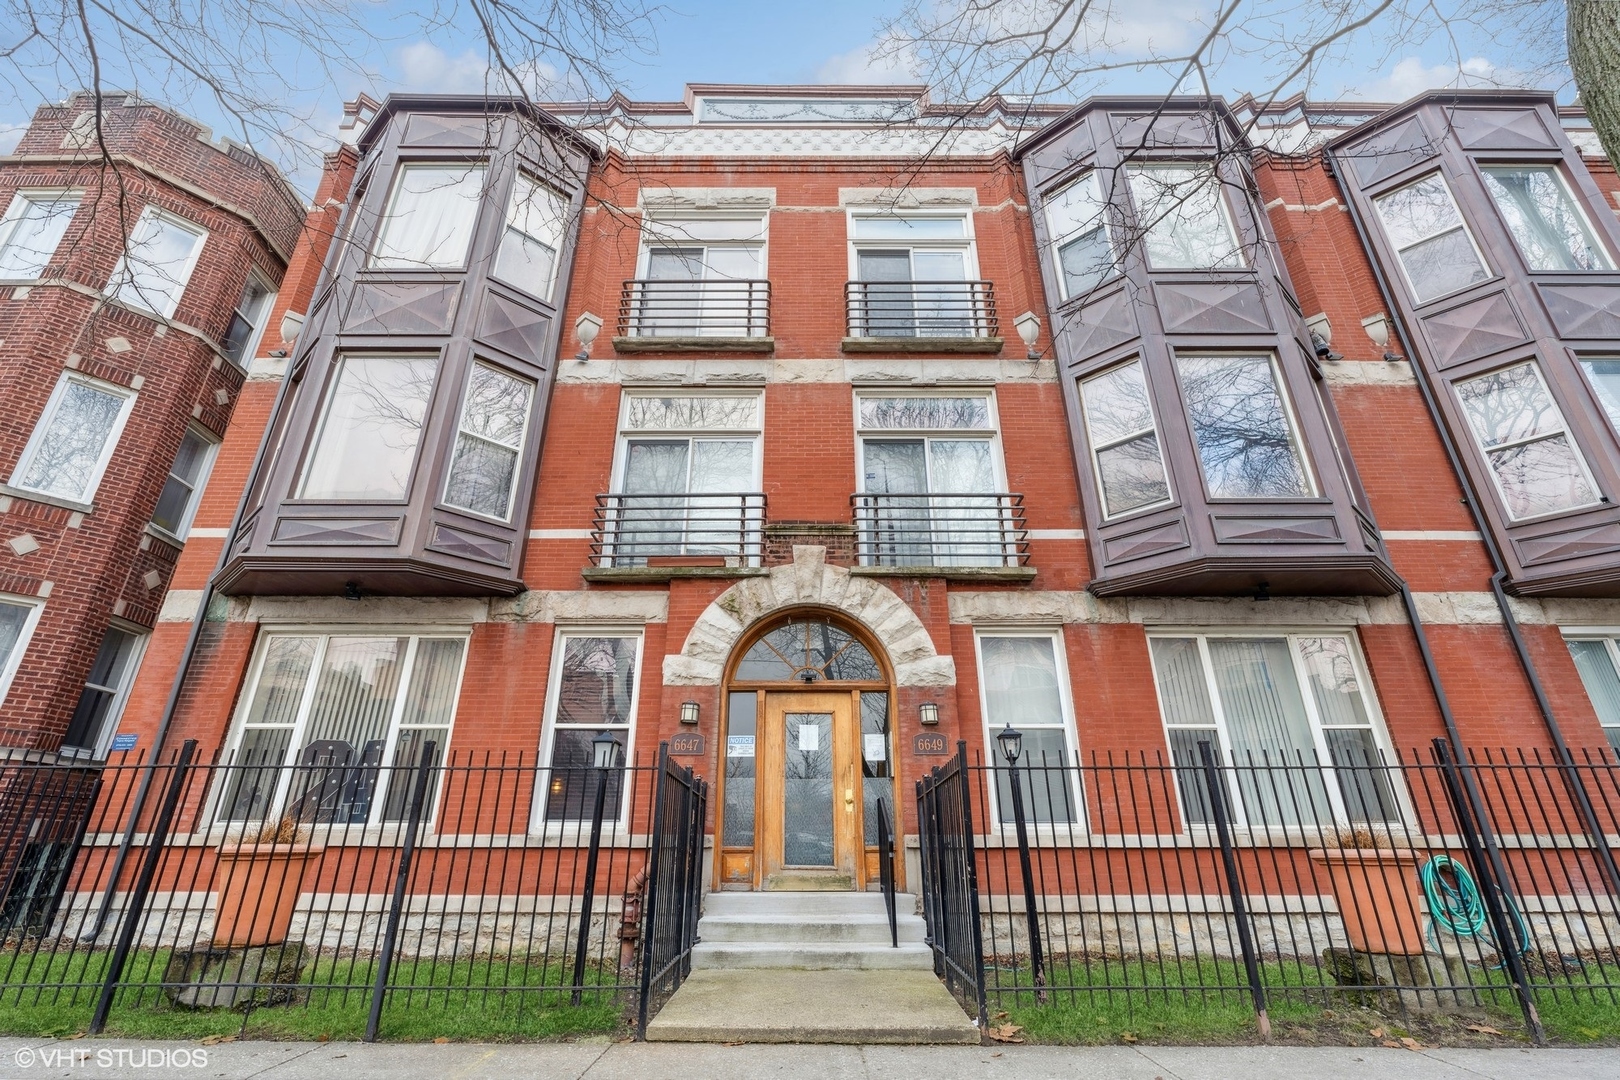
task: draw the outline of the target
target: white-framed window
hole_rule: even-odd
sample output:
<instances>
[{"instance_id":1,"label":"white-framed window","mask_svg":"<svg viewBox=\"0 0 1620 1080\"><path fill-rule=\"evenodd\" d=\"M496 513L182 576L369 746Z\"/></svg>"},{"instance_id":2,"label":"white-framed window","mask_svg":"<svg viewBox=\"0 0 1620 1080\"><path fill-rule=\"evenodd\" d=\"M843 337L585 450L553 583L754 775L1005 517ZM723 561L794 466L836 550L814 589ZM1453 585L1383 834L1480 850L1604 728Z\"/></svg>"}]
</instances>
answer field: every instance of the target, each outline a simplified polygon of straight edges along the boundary
<instances>
[{"instance_id":1,"label":"white-framed window","mask_svg":"<svg viewBox=\"0 0 1620 1080\"><path fill-rule=\"evenodd\" d=\"M1573 196L1560 170L1554 165L1518 164L1483 166L1481 171L1487 188L1530 271L1608 271L1615 266Z\"/></svg>"},{"instance_id":2,"label":"white-framed window","mask_svg":"<svg viewBox=\"0 0 1620 1080\"><path fill-rule=\"evenodd\" d=\"M36 598L0 593L0 705L3 705L44 607L44 601Z\"/></svg>"},{"instance_id":3,"label":"white-framed window","mask_svg":"<svg viewBox=\"0 0 1620 1080\"><path fill-rule=\"evenodd\" d=\"M1311 497L1315 494L1314 482L1301 447L1294 412L1284 390L1275 355L1176 355L1175 366L1210 499L1259 499Z\"/></svg>"},{"instance_id":4,"label":"white-framed window","mask_svg":"<svg viewBox=\"0 0 1620 1080\"><path fill-rule=\"evenodd\" d=\"M13 473L11 486L81 503L91 502L137 398L132 390L69 371L63 373Z\"/></svg>"},{"instance_id":5,"label":"white-framed window","mask_svg":"<svg viewBox=\"0 0 1620 1080\"><path fill-rule=\"evenodd\" d=\"M102 760L106 758L149 636L132 626L114 625L107 630L87 678L63 740L62 751L64 755Z\"/></svg>"},{"instance_id":6,"label":"white-framed window","mask_svg":"<svg viewBox=\"0 0 1620 1080\"><path fill-rule=\"evenodd\" d=\"M1207 824L1214 821L1198 743L1208 742L1217 763L1237 778L1237 791L1226 793L1235 825L1252 827L1318 827L1335 823L1396 821L1403 812L1385 766L1394 764L1364 666L1349 633L1328 631L1230 633L1161 631L1149 634L1150 654L1186 823Z\"/></svg>"},{"instance_id":7,"label":"white-framed window","mask_svg":"<svg viewBox=\"0 0 1620 1080\"><path fill-rule=\"evenodd\" d=\"M250 270L243 291L234 311L220 348L235 365L245 367L251 359L261 338L277 292L255 272Z\"/></svg>"},{"instance_id":8,"label":"white-framed window","mask_svg":"<svg viewBox=\"0 0 1620 1080\"><path fill-rule=\"evenodd\" d=\"M849 219L851 290L850 335L859 337L978 337L987 332L985 298L977 281L979 275L972 213L965 207L959 210L904 211L850 210Z\"/></svg>"},{"instance_id":9,"label":"white-framed window","mask_svg":"<svg viewBox=\"0 0 1620 1080\"><path fill-rule=\"evenodd\" d=\"M632 297L630 336L682 336L759 337L768 334L768 290L765 284L769 216L759 212L726 214L648 214L643 223L636 292Z\"/></svg>"},{"instance_id":10,"label":"white-framed window","mask_svg":"<svg viewBox=\"0 0 1620 1080\"><path fill-rule=\"evenodd\" d=\"M1140 358L1135 358L1102 372L1079 380L1079 390L1094 470L1102 497L1104 517L1110 518L1171 502L1171 496L1152 404Z\"/></svg>"},{"instance_id":11,"label":"white-framed window","mask_svg":"<svg viewBox=\"0 0 1620 1080\"><path fill-rule=\"evenodd\" d=\"M502 521L510 520L535 387L534 382L480 360L472 365L460 417L453 459L447 474L444 502L453 507Z\"/></svg>"},{"instance_id":12,"label":"white-framed window","mask_svg":"<svg viewBox=\"0 0 1620 1080\"><path fill-rule=\"evenodd\" d=\"M418 447L436 379L439 358L437 354L354 354L345 355L336 363L297 496L312 500L397 501L405 499L410 489Z\"/></svg>"},{"instance_id":13,"label":"white-framed window","mask_svg":"<svg viewBox=\"0 0 1620 1080\"><path fill-rule=\"evenodd\" d=\"M111 298L169 319L174 315L206 240L207 231L200 226L153 206L146 206L131 232L125 252L119 258L105 291Z\"/></svg>"},{"instance_id":14,"label":"white-framed window","mask_svg":"<svg viewBox=\"0 0 1620 1080\"><path fill-rule=\"evenodd\" d=\"M1376 198L1374 202L1388 240L1396 252L1404 274L1417 302L1422 304L1489 278L1485 260L1464 222L1447 183L1438 171Z\"/></svg>"},{"instance_id":15,"label":"white-framed window","mask_svg":"<svg viewBox=\"0 0 1620 1080\"><path fill-rule=\"evenodd\" d=\"M994 393L965 389L920 393L857 391L855 401L858 475L857 520L859 553L865 565L928 566L1001 566L1018 557L1010 529L1013 509L1002 495L1006 487Z\"/></svg>"},{"instance_id":16,"label":"white-framed window","mask_svg":"<svg viewBox=\"0 0 1620 1080\"><path fill-rule=\"evenodd\" d=\"M1600 501L1597 488L1536 362L1526 361L1454 384L1464 413L1510 518L1517 520L1589 506Z\"/></svg>"},{"instance_id":17,"label":"white-framed window","mask_svg":"<svg viewBox=\"0 0 1620 1080\"><path fill-rule=\"evenodd\" d=\"M368 264L373 269L463 269L466 261L485 187L487 168L482 162L420 163L403 164L397 170Z\"/></svg>"},{"instance_id":18,"label":"white-framed window","mask_svg":"<svg viewBox=\"0 0 1620 1080\"><path fill-rule=\"evenodd\" d=\"M1084 295L1114 273L1115 266L1107 219L1108 205L1102 192L1098 172L1089 171L1045 198L1044 207L1051 247L1051 258L1062 298L1067 300Z\"/></svg>"},{"instance_id":19,"label":"white-framed window","mask_svg":"<svg viewBox=\"0 0 1620 1080\"><path fill-rule=\"evenodd\" d=\"M1620 434L1620 357L1611 356L1605 357L1582 356L1578 358L1578 363L1593 389L1598 401L1616 434Z\"/></svg>"},{"instance_id":20,"label":"white-framed window","mask_svg":"<svg viewBox=\"0 0 1620 1080\"><path fill-rule=\"evenodd\" d=\"M1014 822L1011 780L995 738L1009 724L1023 736L1018 764L1026 821L1041 825L1068 825L1084 830L1086 826L1078 775L1075 726L1062 633L1059 629L978 628L975 635L982 712L985 724L987 754L996 768L996 794L992 811L997 822Z\"/></svg>"},{"instance_id":21,"label":"white-framed window","mask_svg":"<svg viewBox=\"0 0 1620 1080\"><path fill-rule=\"evenodd\" d=\"M557 272L557 258L568 223L569 200L552 188L526 173L520 171L515 180L494 267L495 277L540 299L550 299Z\"/></svg>"},{"instance_id":22,"label":"white-framed window","mask_svg":"<svg viewBox=\"0 0 1620 1080\"><path fill-rule=\"evenodd\" d=\"M1246 264L1219 176L1209 164L1179 164L1128 166L1127 181L1149 266L1155 270L1241 267Z\"/></svg>"},{"instance_id":23,"label":"white-framed window","mask_svg":"<svg viewBox=\"0 0 1620 1080\"><path fill-rule=\"evenodd\" d=\"M614 566L644 565L648 558L696 555L716 555L754 561L758 551L758 536L763 524L762 468L763 394L757 391L702 391L626 391L622 397L614 475L607 515L608 551Z\"/></svg>"},{"instance_id":24,"label":"white-framed window","mask_svg":"<svg viewBox=\"0 0 1620 1080\"><path fill-rule=\"evenodd\" d=\"M42 274L59 245L81 202L82 195L75 191L18 191L0 220L0 280L35 280Z\"/></svg>"},{"instance_id":25,"label":"white-framed window","mask_svg":"<svg viewBox=\"0 0 1620 1080\"><path fill-rule=\"evenodd\" d=\"M1575 636L1573 631L1565 630L1566 641L1586 692L1611 747L1620 755L1620 636L1613 632L1600 634Z\"/></svg>"},{"instance_id":26,"label":"white-framed window","mask_svg":"<svg viewBox=\"0 0 1620 1080\"><path fill-rule=\"evenodd\" d=\"M229 771L215 815L218 821L258 821L286 814L305 822L331 824L377 824L403 821L408 814L412 779L430 741L434 744L432 764L444 762L453 725L468 640L466 631L368 628L347 630L272 630L261 635L227 751ZM424 820L432 817L431 801Z\"/></svg>"},{"instance_id":27,"label":"white-framed window","mask_svg":"<svg viewBox=\"0 0 1620 1080\"><path fill-rule=\"evenodd\" d=\"M597 777L591 741L604 731L610 733L621 745L623 762L628 766L633 756L642 655L643 631L639 628L591 628L559 629L555 641L544 716L540 781L532 813L533 830L540 833L547 826L591 819ZM624 825L631 808L624 796L624 771L613 771L607 777L604 820Z\"/></svg>"},{"instance_id":28,"label":"white-framed window","mask_svg":"<svg viewBox=\"0 0 1620 1080\"><path fill-rule=\"evenodd\" d=\"M199 502L220 443L211 434L197 427L188 427L155 508L151 523L177 539L184 540L189 532Z\"/></svg>"}]
</instances>

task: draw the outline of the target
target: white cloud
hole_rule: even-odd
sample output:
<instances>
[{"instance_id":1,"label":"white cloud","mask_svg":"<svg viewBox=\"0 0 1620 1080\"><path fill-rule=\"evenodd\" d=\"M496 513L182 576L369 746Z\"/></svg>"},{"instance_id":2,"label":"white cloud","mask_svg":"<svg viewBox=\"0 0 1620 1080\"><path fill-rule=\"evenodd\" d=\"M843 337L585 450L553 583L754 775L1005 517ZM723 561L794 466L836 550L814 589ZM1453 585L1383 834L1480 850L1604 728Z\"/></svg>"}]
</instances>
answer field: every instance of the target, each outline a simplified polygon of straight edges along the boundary
<instances>
[{"instance_id":1,"label":"white cloud","mask_svg":"<svg viewBox=\"0 0 1620 1080\"><path fill-rule=\"evenodd\" d=\"M882 43L876 39L846 52L832 56L821 65L816 74L816 81L825 84L858 84L873 85L911 83L917 81L905 50L893 51L885 49L886 56L876 56Z\"/></svg>"},{"instance_id":2,"label":"white cloud","mask_svg":"<svg viewBox=\"0 0 1620 1080\"><path fill-rule=\"evenodd\" d=\"M1514 84L1513 71L1500 68L1493 62L1482 57L1472 57L1459 64L1449 62L1426 66L1419 57L1410 56L1399 60L1386 75L1362 84L1346 87L1345 96L1378 102L1400 102L1431 89L1491 87Z\"/></svg>"},{"instance_id":3,"label":"white cloud","mask_svg":"<svg viewBox=\"0 0 1620 1080\"><path fill-rule=\"evenodd\" d=\"M433 43L423 40L404 46L396 55L400 88L409 91L452 94L457 93L481 93L488 87L489 69L485 59L470 49L454 57Z\"/></svg>"},{"instance_id":4,"label":"white cloud","mask_svg":"<svg viewBox=\"0 0 1620 1080\"><path fill-rule=\"evenodd\" d=\"M0 154L9 154L14 151L28 127L28 123L11 123L0 121Z\"/></svg>"}]
</instances>

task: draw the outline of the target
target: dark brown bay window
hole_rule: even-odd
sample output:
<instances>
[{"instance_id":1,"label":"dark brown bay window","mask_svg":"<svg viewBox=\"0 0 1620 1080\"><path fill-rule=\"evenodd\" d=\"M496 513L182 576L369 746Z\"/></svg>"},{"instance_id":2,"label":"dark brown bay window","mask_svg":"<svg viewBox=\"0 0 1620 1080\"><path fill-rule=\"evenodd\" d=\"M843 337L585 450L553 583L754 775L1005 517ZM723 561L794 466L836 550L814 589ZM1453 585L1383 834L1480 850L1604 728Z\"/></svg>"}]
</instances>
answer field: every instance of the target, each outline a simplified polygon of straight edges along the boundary
<instances>
[{"instance_id":1,"label":"dark brown bay window","mask_svg":"<svg viewBox=\"0 0 1620 1080\"><path fill-rule=\"evenodd\" d=\"M1304 326L1242 156L1230 152L1242 140L1223 106L1199 99L1157 104L1112 98L1081 108L1026 145L1022 158L1033 204L1044 280L1085 505L1093 591L1100 594L1384 594L1398 587L1342 441Z\"/></svg>"},{"instance_id":2,"label":"dark brown bay window","mask_svg":"<svg viewBox=\"0 0 1620 1080\"><path fill-rule=\"evenodd\" d=\"M363 158L339 243L331 253L291 362L288 386L219 585L228 593L496 595L516 593L543 422L560 335L557 317L571 260L574 229L592 152L547 115L516 101L417 98L391 97L359 140Z\"/></svg>"}]
</instances>

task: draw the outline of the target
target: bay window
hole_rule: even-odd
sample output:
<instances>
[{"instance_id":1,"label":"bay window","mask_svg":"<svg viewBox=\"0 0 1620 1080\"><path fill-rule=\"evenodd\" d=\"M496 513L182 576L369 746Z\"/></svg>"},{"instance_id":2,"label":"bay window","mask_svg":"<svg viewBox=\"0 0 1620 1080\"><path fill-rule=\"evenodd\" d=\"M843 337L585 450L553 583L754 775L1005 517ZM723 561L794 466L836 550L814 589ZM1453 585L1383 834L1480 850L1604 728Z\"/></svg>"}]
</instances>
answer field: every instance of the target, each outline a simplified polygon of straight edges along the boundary
<instances>
[{"instance_id":1,"label":"bay window","mask_svg":"<svg viewBox=\"0 0 1620 1080\"><path fill-rule=\"evenodd\" d=\"M524 173L519 173L516 178L494 267L494 276L538 298L549 300L557 269L557 257L567 225L569 202L562 195Z\"/></svg>"},{"instance_id":2,"label":"bay window","mask_svg":"<svg viewBox=\"0 0 1620 1080\"><path fill-rule=\"evenodd\" d=\"M1044 199L1044 205L1056 279L1063 299L1067 300L1084 295L1113 273L1113 256L1106 219L1107 208L1096 172L1089 172Z\"/></svg>"},{"instance_id":3,"label":"bay window","mask_svg":"<svg viewBox=\"0 0 1620 1080\"><path fill-rule=\"evenodd\" d=\"M1399 808L1385 767L1385 748L1367 685L1349 636L1341 633L1227 635L1166 633L1150 635L1150 651L1185 821L1206 824L1213 821L1198 743L1208 742L1216 762L1237 784L1225 796L1235 824L1265 827L1317 826L1354 822L1383 822L1399 819Z\"/></svg>"},{"instance_id":4,"label":"bay window","mask_svg":"<svg viewBox=\"0 0 1620 1080\"><path fill-rule=\"evenodd\" d=\"M173 316L192 273L207 235L201 227L148 205L136 222L106 288L107 294L118 301L168 318Z\"/></svg>"},{"instance_id":5,"label":"bay window","mask_svg":"<svg viewBox=\"0 0 1620 1080\"><path fill-rule=\"evenodd\" d=\"M1607 271L1615 267L1577 205L1557 167L1549 165L1502 165L1481 167L1486 188L1501 215L1530 271Z\"/></svg>"},{"instance_id":6,"label":"bay window","mask_svg":"<svg viewBox=\"0 0 1620 1080\"><path fill-rule=\"evenodd\" d=\"M1073 721L1059 631L996 631L982 630L976 636L981 687L981 704L986 726L986 746L996 768L996 818L1003 823L1014 821L1011 779L995 739L1008 723L1023 736L1018 767L1026 819L1040 824L1081 823L1079 815L1080 800L1071 752Z\"/></svg>"},{"instance_id":7,"label":"bay window","mask_svg":"<svg viewBox=\"0 0 1620 1080\"><path fill-rule=\"evenodd\" d=\"M532 380L523 379L483 362L472 365L444 497L446 504L504 521L509 520L535 386Z\"/></svg>"},{"instance_id":8,"label":"bay window","mask_svg":"<svg viewBox=\"0 0 1620 1080\"><path fill-rule=\"evenodd\" d=\"M72 372L63 373L13 473L11 483L15 487L85 504L92 499L134 405L136 394L131 390Z\"/></svg>"},{"instance_id":9,"label":"bay window","mask_svg":"<svg viewBox=\"0 0 1620 1080\"><path fill-rule=\"evenodd\" d=\"M272 632L262 638L227 759L228 774L217 818L226 821L263 820L285 814L305 823L368 824L403 821L407 814L414 767L424 763L425 743L434 742L432 765L444 760L453 722L466 647L465 635L358 632L329 634Z\"/></svg>"},{"instance_id":10,"label":"bay window","mask_svg":"<svg viewBox=\"0 0 1620 1080\"><path fill-rule=\"evenodd\" d=\"M42 274L60 243L81 201L81 195L71 192L19 192L13 198L0 222L0 279L35 280Z\"/></svg>"},{"instance_id":11,"label":"bay window","mask_svg":"<svg viewBox=\"0 0 1620 1080\"><path fill-rule=\"evenodd\" d=\"M1135 359L1102 373L1080 381L1080 393L1089 444L1102 499L1105 518L1169 502L1170 493L1159 440L1141 361Z\"/></svg>"},{"instance_id":12,"label":"bay window","mask_svg":"<svg viewBox=\"0 0 1620 1080\"><path fill-rule=\"evenodd\" d=\"M1439 173L1433 173L1374 200L1378 215L1417 302L1421 304L1459 290L1489 277L1484 261L1464 223L1448 185Z\"/></svg>"},{"instance_id":13,"label":"bay window","mask_svg":"<svg viewBox=\"0 0 1620 1080\"><path fill-rule=\"evenodd\" d=\"M463 269L485 187L486 168L483 164L461 163L442 164L419 163L400 166L368 263L374 269Z\"/></svg>"},{"instance_id":14,"label":"bay window","mask_svg":"<svg viewBox=\"0 0 1620 1080\"><path fill-rule=\"evenodd\" d=\"M1526 362L1454 384L1465 416L1511 519L1518 520L1598 503L1598 492L1571 436L1561 410L1551 396L1536 362Z\"/></svg>"},{"instance_id":15,"label":"bay window","mask_svg":"<svg viewBox=\"0 0 1620 1080\"><path fill-rule=\"evenodd\" d=\"M621 744L625 764L632 758L642 635L593 631L565 631L558 634L546 704L542 771L535 813L540 823L590 820L597 772L593 765L592 739L606 731ZM605 819L618 822L629 807L623 797L624 769L610 771L606 778Z\"/></svg>"},{"instance_id":16,"label":"bay window","mask_svg":"<svg viewBox=\"0 0 1620 1080\"><path fill-rule=\"evenodd\" d=\"M297 497L305 499L365 501L396 501L406 498L438 367L437 355L397 355L349 354L338 359Z\"/></svg>"},{"instance_id":17,"label":"bay window","mask_svg":"<svg viewBox=\"0 0 1620 1080\"><path fill-rule=\"evenodd\" d=\"M1273 356L1176 356L1176 368L1210 499L1256 499L1309 497L1315 492L1299 444L1294 418L1284 395Z\"/></svg>"},{"instance_id":18,"label":"bay window","mask_svg":"<svg viewBox=\"0 0 1620 1080\"><path fill-rule=\"evenodd\" d=\"M1218 174L1208 165L1138 165L1127 170L1127 182L1150 268L1157 270L1241 267L1245 264Z\"/></svg>"},{"instance_id":19,"label":"bay window","mask_svg":"<svg viewBox=\"0 0 1620 1080\"><path fill-rule=\"evenodd\" d=\"M1603 731L1611 747L1620 753L1620 640L1612 635L1569 638L1567 643L1584 687Z\"/></svg>"}]
</instances>

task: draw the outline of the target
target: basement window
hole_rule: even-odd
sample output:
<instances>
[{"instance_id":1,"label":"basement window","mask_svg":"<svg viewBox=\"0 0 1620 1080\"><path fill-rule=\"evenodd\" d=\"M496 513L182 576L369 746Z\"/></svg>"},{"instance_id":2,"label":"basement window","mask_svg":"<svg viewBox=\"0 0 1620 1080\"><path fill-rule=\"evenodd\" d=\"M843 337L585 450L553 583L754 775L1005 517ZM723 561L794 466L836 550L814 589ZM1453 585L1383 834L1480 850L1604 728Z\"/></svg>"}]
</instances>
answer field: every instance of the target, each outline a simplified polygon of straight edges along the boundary
<instances>
[{"instance_id":1,"label":"basement window","mask_svg":"<svg viewBox=\"0 0 1620 1080\"><path fill-rule=\"evenodd\" d=\"M1616 751L1620 751L1620 641L1611 636L1588 638L1571 638L1567 642L1580 677L1607 740Z\"/></svg>"}]
</instances>

